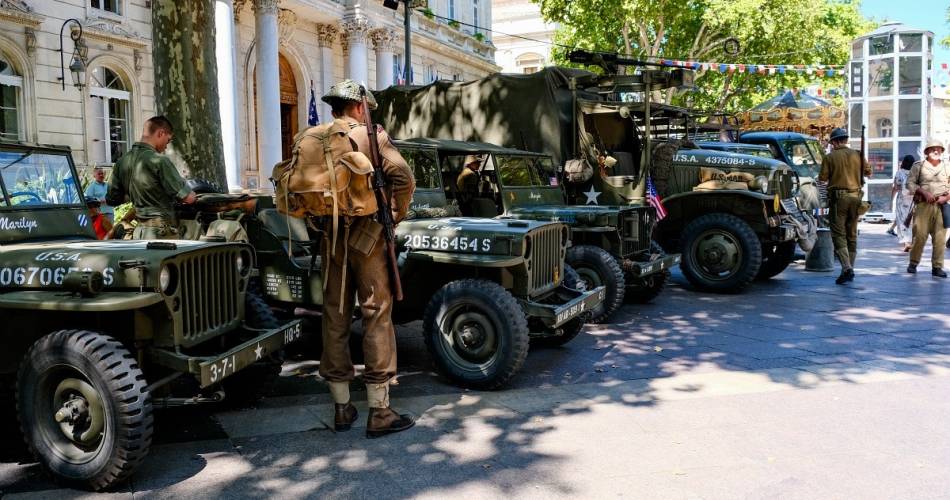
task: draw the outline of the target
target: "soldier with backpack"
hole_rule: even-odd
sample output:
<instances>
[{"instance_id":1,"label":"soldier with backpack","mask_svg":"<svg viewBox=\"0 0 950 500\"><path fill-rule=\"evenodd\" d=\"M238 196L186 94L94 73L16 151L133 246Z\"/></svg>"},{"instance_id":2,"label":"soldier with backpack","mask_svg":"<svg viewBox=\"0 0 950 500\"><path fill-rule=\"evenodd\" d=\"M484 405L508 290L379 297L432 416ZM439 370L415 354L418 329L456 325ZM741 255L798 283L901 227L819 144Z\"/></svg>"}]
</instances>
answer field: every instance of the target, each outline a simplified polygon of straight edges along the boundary
<instances>
[{"instance_id":1,"label":"soldier with backpack","mask_svg":"<svg viewBox=\"0 0 950 500\"><path fill-rule=\"evenodd\" d=\"M273 176L278 210L289 215L309 218L324 234L322 249L323 295L323 350L319 373L328 381L335 404L335 431L349 430L358 413L350 400L349 386L355 375L349 348L349 333L355 296L362 313L365 377L369 410L365 436L372 438L408 429L415 424L411 415L401 415L390 408L389 385L396 372L395 332L391 316L393 297L382 226L375 216L379 206L371 182L373 166L367 156L370 152L370 134L364 123L365 114L376 107L375 99L355 81L347 80L333 86L322 99L331 106L335 120L303 131L295 139L292 157L276 165ZM398 222L405 217L415 186L411 170L383 130L378 128L376 134L394 222ZM365 94L368 109L364 108L362 100Z\"/></svg>"}]
</instances>

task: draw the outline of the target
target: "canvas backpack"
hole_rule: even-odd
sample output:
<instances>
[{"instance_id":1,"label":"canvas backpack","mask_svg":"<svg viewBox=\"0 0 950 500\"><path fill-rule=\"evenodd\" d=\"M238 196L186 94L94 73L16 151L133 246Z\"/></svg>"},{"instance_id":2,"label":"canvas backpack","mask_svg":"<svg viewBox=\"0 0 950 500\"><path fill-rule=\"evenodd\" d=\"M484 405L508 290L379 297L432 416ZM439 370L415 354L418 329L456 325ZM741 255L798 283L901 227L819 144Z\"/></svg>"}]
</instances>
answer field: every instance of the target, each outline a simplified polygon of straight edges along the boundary
<instances>
[{"instance_id":1,"label":"canvas backpack","mask_svg":"<svg viewBox=\"0 0 950 500\"><path fill-rule=\"evenodd\" d=\"M354 144L349 137L350 129L346 121L337 119L332 122L315 126L301 132L294 138L291 157L275 165L271 178L275 186L276 205L279 212L293 217L318 216L332 216L335 222L339 216L353 217L373 215L378 209L371 182L372 164L364 153L355 150Z\"/></svg>"}]
</instances>

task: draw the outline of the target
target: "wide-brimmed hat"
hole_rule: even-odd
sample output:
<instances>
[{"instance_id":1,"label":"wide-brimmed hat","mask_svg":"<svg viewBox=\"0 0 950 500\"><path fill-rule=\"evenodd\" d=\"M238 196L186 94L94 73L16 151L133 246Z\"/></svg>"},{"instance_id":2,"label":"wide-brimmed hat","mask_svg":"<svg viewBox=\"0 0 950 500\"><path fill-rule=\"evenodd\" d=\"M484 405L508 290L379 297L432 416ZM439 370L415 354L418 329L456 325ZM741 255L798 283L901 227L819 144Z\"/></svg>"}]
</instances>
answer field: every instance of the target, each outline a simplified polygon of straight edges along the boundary
<instances>
[{"instance_id":1,"label":"wide-brimmed hat","mask_svg":"<svg viewBox=\"0 0 950 500\"><path fill-rule=\"evenodd\" d=\"M928 140L923 150L926 155L929 149L935 148L939 148L943 151L945 151L945 147L941 140L936 139L932 138Z\"/></svg>"},{"instance_id":2,"label":"wide-brimmed hat","mask_svg":"<svg viewBox=\"0 0 950 500\"><path fill-rule=\"evenodd\" d=\"M377 107L377 103L372 93L368 90L364 89L362 85L350 79L346 79L332 86L324 96L320 100L332 105L333 101L338 100L362 102L362 92L365 92L367 100L370 110L375 110Z\"/></svg>"},{"instance_id":3,"label":"wide-brimmed hat","mask_svg":"<svg viewBox=\"0 0 950 500\"><path fill-rule=\"evenodd\" d=\"M473 163L479 163L483 160L482 159L479 155L467 155L464 159L464 164L462 165L467 166Z\"/></svg>"}]
</instances>

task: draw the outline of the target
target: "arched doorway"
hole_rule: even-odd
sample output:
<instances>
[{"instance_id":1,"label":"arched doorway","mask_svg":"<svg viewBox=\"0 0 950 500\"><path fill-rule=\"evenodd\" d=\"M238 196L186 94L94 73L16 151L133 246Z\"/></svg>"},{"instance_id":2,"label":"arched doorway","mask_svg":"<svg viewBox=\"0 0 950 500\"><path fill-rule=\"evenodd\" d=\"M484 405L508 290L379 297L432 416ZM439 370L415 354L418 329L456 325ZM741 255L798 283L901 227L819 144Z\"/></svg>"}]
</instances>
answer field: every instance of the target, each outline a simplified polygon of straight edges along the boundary
<instances>
[{"instance_id":1,"label":"arched doorway","mask_svg":"<svg viewBox=\"0 0 950 500\"><path fill-rule=\"evenodd\" d=\"M282 157L288 159L291 155L291 150L293 138L297 133L298 129L297 102L297 87L292 69L288 60L281 54L279 58L281 133Z\"/></svg>"},{"instance_id":2,"label":"arched doorway","mask_svg":"<svg viewBox=\"0 0 950 500\"><path fill-rule=\"evenodd\" d=\"M283 54L279 54L279 77L280 107L281 139L282 158L290 158L293 138L298 133L298 103L296 79L289 61ZM257 114L257 100L256 71L255 67L253 88L254 96L254 105L255 117ZM257 131L255 125L255 137Z\"/></svg>"}]
</instances>

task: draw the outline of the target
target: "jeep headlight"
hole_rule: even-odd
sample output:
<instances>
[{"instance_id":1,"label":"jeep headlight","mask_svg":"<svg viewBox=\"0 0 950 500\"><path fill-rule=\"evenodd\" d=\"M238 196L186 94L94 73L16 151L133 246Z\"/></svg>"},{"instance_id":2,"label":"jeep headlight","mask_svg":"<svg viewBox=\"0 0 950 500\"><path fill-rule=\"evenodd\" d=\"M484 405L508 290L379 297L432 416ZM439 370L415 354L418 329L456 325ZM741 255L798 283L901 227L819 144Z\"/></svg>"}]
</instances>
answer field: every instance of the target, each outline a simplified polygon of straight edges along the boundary
<instances>
[{"instance_id":1,"label":"jeep headlight","mask_svg":"<svg viewBox=\"0 0 950 500\"><path fill-rule=\"evenodd\" d=\"M167 264L162 267L159 274L159 287L163 294L170 295L174 293L177 283L177 277L176 270L173 265Z\"/></svg>"},{"instance_id":2,"label":"jeep headlight","mask_svg":"<svg viewBox=\"0 0 950 500\"><path fill-rule=\"evenodd\" d=\"M251 254L247 251L242 251L237 254L235 261L236 268L238 273L242 276L246 276L250 272L250 268L253 262L253 258Z\"/></svg>"},{"instance_id":3,"label":"jeep headlight","mask_svg":"<svg viewBox=\"0 0 950 500\"><path fill-rule=\"evenodd\" d=\"M238 254L235 261L236 267L238 273L241 273L244 267L244 260L242 255Z\"/></svg>"}]
</instances>

